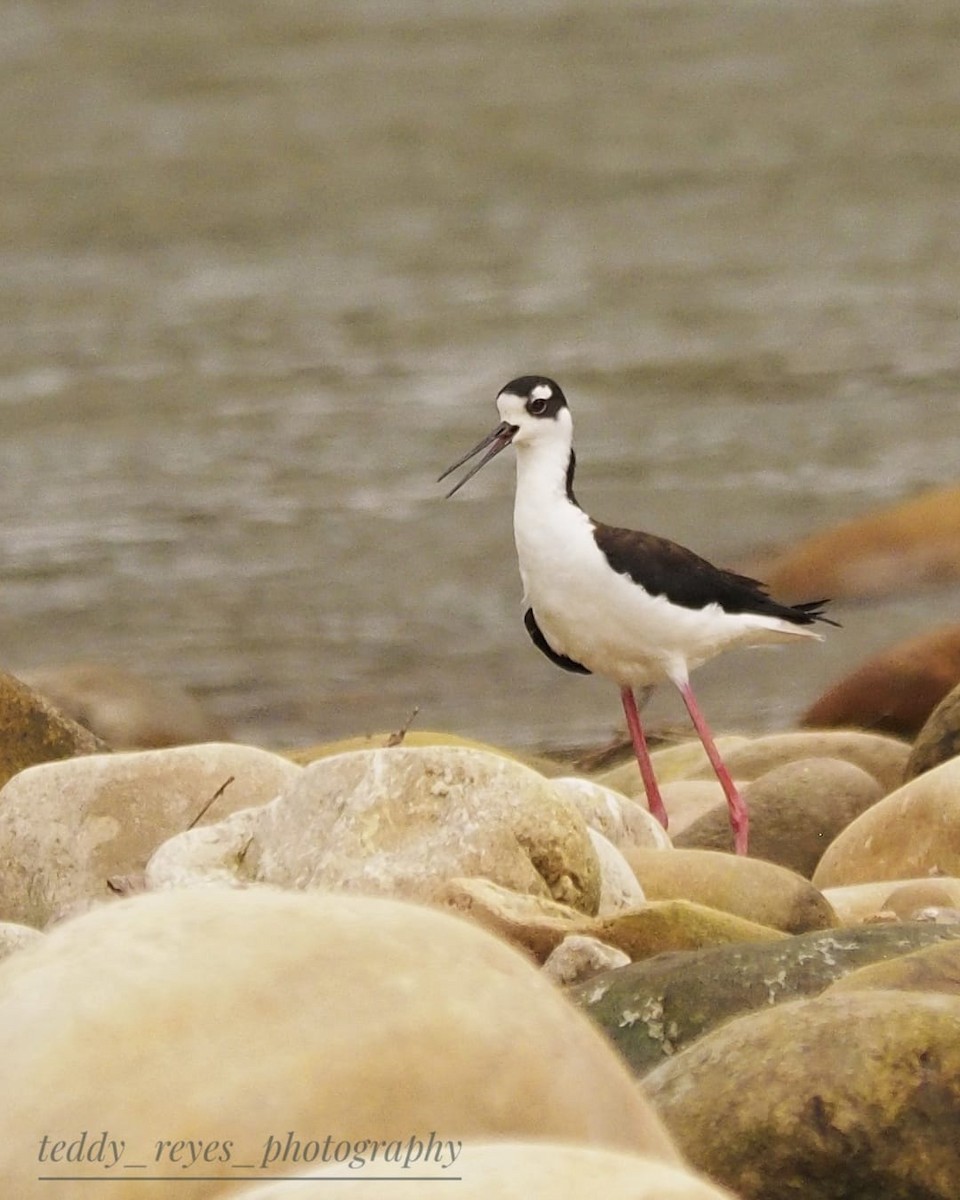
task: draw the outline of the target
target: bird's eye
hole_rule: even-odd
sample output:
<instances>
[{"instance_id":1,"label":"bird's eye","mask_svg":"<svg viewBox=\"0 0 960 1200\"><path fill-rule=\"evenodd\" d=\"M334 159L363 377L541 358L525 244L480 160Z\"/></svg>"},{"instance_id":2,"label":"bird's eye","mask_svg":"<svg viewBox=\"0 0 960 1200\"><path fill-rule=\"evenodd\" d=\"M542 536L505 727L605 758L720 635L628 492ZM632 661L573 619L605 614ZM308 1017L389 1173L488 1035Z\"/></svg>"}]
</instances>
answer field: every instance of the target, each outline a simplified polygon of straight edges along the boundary
<instances>
[{"instance_id":1,"label":"bird's eye","mask_svg":"<svg viewBox=\"0 0 960 1200\"><path fill-rule=\"evenodd\" d=\"M542 397L534 397L528 403L527 408L531 415L541 415L547 410L547 400Z\"/></svg>"}]
</instances>

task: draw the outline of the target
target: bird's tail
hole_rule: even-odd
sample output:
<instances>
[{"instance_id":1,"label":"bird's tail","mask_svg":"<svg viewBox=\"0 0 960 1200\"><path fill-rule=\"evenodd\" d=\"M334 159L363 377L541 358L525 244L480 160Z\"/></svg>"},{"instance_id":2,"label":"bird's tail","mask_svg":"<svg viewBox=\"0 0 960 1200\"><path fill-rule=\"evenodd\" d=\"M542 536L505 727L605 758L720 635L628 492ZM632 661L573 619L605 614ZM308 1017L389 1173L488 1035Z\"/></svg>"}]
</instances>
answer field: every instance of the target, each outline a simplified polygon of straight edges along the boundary
<instances>
[{"instance_id":1,"label":"bird's tail","mask_svg":"<svg viewBox=\"0 0 960 1200\"><path fill-rule=\"evenodd\" d=\"M841 627L840 623L824 615L823 608L831 602L827 599L809 601L789 606L804 618L801 623L805 624L819 621L835 627Z\"/></svg>"}]
</instances>

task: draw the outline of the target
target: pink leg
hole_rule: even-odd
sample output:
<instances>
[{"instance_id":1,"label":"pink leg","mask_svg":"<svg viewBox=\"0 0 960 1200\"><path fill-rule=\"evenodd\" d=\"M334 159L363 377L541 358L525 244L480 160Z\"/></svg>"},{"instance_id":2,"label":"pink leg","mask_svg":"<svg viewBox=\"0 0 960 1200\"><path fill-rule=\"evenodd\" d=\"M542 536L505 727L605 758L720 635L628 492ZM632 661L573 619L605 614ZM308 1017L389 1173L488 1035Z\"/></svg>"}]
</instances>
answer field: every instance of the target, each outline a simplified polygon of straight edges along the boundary
<instances>
[{"instance_id":1,"label":"pink leg","mask_svg":"<svg viewBox=\"0 0 960 1200\"><path fill-rule=\"evenodd\" d=\"M666 830L668 826L668 815L663 802L655 776L633 691L630 687L622 687L621 698L650 811Z\"/></svg>"},{"instance_id":2,"label":"pink leg","mask_svg":"<svg viewBox=\"0 0 960 1200\"><path fill-rule=\"evenodd\" d=\"M677 684L693 723L727 799L731 825L734 835L736 854L746 855L748 851L749 818L746 806L720 756L707 723L702 715L689 682L684 682Z\"/></svg>"}]
</instances>

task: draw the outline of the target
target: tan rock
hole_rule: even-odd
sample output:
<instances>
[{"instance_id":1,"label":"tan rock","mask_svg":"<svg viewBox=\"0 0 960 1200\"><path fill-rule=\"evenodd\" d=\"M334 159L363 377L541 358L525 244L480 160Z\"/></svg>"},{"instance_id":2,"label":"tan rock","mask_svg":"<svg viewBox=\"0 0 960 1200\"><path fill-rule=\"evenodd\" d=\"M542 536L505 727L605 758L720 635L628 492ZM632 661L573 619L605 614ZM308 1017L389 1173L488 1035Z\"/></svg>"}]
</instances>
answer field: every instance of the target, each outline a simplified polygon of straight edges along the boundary
<instances>
[{"instance_id":1,"label":"tan rock","mask_svg":"<svg viewBox=\"0 0 960 1200\"><path fill-rule=\"evenodd\" d=\"M915 920L922 911L934 908L960 908L960 880L953 878L931 878L925 880L907 881L893 888L888 895L884 907L893 912L902 920Z\"/></svg>"},{"instance_id":2,"label":"tan rock","mask_svg":"<svg viewBox=\"0 0 960 1200\"><path fill-rule=\"evenodd\" d=\"M827 846L855 817L880 799L882 791L875 779L859 767L840 759L813 758L790 761L769 771L742 790L750 815L750 852L752 856L778 864L809 878ZM677 848L722 850L730 847L729 819L725 805L709 812L673 839Z\"/></svg>"},{"instance_id":3,"label":"tan rock","mask_svg":"<svg viewBox=\"0 0 960 1200\"><path fill-rule=\"evenodd\" d=\"M601 882L600 866L582 817L574 805L553 792L549 781L522 765L505 758L465 747L402 747L352 752L318 760L305 767L287 790L252 816L228 820L223 829L222 856L215 868L219 875L235 865L237 880L293 888L328 888L436 900L450 878L477 875L516 891L553 899L592 914L598 910ZM197 863L196 880L202 882L211 864L211 835L190 831L160 849L149 866L148 877L152 887L184 882Z\"/></svg>"},{"instance_id":4,"label":"tan rock","mask_svg":"<svg viewBox=\"0 0 960 1200\"><path fill-rule=\"evenodd\" d=\"M581 1200L595 1194L609 1200L737 1200L733 1195L678 1165L669 1165L650 1158L570 1144L501 1141L487 1144L465 1143L456 1164L458 1200ZM335 1169L322 1172L319 1181L290 1182L286 1181L264 1184L236 1193L237 1200L382 1200L385 1185L355 1176L345 1180L322 1177L337 1173ZM421 1200L425 1188L416 1181L390 1182L387 1186L394 1200ZM430 1171L442 1177L441 1170Z\"/></svg>"},{"instance_id":5,"label":"tan rock","mask_svg":"<svg viewBox=\"0 0 960 1200\"><path fill-rule=\"evenodd\" d=\"M871 807L839 834L824 854L813 877L813 883L821 889L890 879L909 879L935 874L960 875L960 759L952 759L909 782Z\"/></svg>"},{"instance_id":6,"label":"tan rock","mask_svg":"<svg viewBox=\"0 0 960 1200\"><path fill-rule=\"evenodd\" d=\"M709 762L700 742L695 739L655 750L650 754L658 782L662 786L677 781L691 778L704 769L710 771ZM597 783L644 803L644 791L635 757L595 777ZM715 739L721 755L725 758L739 748L748 744L752 740L740 735L717 735Z\"/></svg>"},{"instance_id":7,"label":"tan rock","mask_svg":"<svg viewBox=\"0 0 960 1200\"><path fill-rule=\"evenodd\" d=\"M785 937L781 932L718 910L680 900L646 903L643 908L608 917L587 917L570 909L536 897L522 896L480 879L450 880L440 898L443 903L521 948L543 963L563 940L574 935L592 937L627 954L632 961L668 951L696 949L729 942L770 941Z\"/></svg>"},{"instance_id":8,"label":"tan rock","mask_svg":"<svg viewBox=\"0 0 960 1200\"><path fill-rule=\"evenodd\" d=\"M40 927L75 907L115 897L116 877L137 875L157 845L194 822L214 822L225 813L269 800L302 770L283 758L252 747L215 743L134 753L89 756L31 767L11 779L0 792L0 918Z\"/></svg>"},{"instance_id":9,"label":"tan rock","mask_svg":"<svg viewBox=\"0 0 960 1200\"><path fill-rule=\"evenodd\" d=\"M911 919L918 908L927 907L931 904L944 905L957 905L960 901L960 879L954 877L926 878L900 881L889 880L826 888L823 894L833 908L841 925L848 926L875 919L882 913L904 920ZM922 903L912 903L918 896L923 898Z\"/></svg>"},{"instance_id":10,"label":"tan rock","mask_svg":"<svg viewBox=\"0 0 960 1200\"><path fill-rule=\"evenodd\" d=\"M13 676L0 671L0 786L20 771L35 764L102 752L108 748L90 732L57 711L50 702Z\"/></svg>"},{"instance_id":11,"label":"tan rock","mask_svg":"<svg viewBox=\"0 0 960 1200\"><path fill-rule=\"evenodd\" d=\"M669 1139L617 1057L600 1036L522 956L475 927L436 910L371 897L210 888L149 894L107 905L57 927L41 943L0 963L0 1108L5 1114L5 1136L0 1142L0 1173L6 1194L19 1200L49 1197L51 1184L38 1181L38 1131L107 1130L125 1142L124 1162L155 1164L158 1138L182 1138L230 1144L231 1162L262 1163L270 1137L343 1131L345 1136L403 1140L419 1133L454 1140L506 1137L578 1142L678 1161ZM188 1200L222 1194L218 1173L177 1168L176 1194ZM111 1184L111 1196L136 1200L146 1184L133 1176ZM56 1184L58 1200L89 1198L89 1182Z\"/></svg>"},{"instance_id":12,"label":"tan rock","mask_svg":"<svg viewBox=\"0 0 960 1200\"><path fill-rule=\"evenodd\" d=\"M595 938L581 935L573 935L565 938L548 956L543 967L544 973L560 986L566 986L583 981L600 973L626 965L631 961L628 955L616 948L606 945Z\"/></svg>"},{"instance_id":13,"label":"tan rock","mask_svg":"<svg viewBox=\"0 0 960 1200\"><path fill-rule=\"evenodd\" d=\"M862 515L806 539L776 558L750 567L748 572L766 581L772 593L786 600L801 600L810 595L826 595L838 600L879 596L902 590L906 580L914 587L951 581L960 576L960 486L941 487Z\"/></svg>"},{"instance_id":14,"label":"tan rock","mask_svg":"<svg viewBox=\"0 0 960 1200\"><path fill-rule=\"evenodd\" d=\"M756 738L748 744L734 749L724 758L730 773L739 782L755 781L775 768L800 759L817 758L841 759L859 767L875 778L884 793L900 785L910 749L907 744L895 738L852 730L811 731L784 733ZM709 778L711 771L708 763L693 773L695 777Z\"/></svg>"},{"instance_id":15,"label":"tan rock","mask_svg":"<svg viewBox=\"0 0 960 1200\"><path fill-rule=\"evenodd\" d=\"M319 759L361 750L387 749L402 745L407 748L442 747L456 747L481 751L519 762L547 778L564 775L566 768L564 764L545 755L525 754L457 734L447 732L412 729L391 731L355 736L288 751L288 757L301 765L307 765Z\"/></svg>"},{"instance_id":16,"label":"tan rock","mask_svg":"<svg viewBox=\"0 0 960 1200\"><path fill-rule=\"evenodd\" d=\"M57 709L101 738L115 750L145 749L223 740L226 733L223 723L206 712L198 700L184 688L169 682L147 679L129 670L102 663L71 663L58 666L38 667L20 673L23 681L48 698Z\"/></svg>"},{"instance_id":17,"label":"tan rock","mask_svg":"<svg viewBox=\"0 0 960 1200\"><path fill-rule=\"evenodd\" d=\"M10 922L0 922L0 960L42 939L45 935L31 927Z\"/></svg>"},{"instance_id":18,"label":"tan rock","mask_svg":"<svg viewBox=\"0 0 960 1200\"><path fill-rule=\"evenodd\" d=\"M597 915L606 916L630 910L642 905L645 900L643 891L630 865L617 847L595 829L588 827L588 835L596 853L600 869L601 883Z\"/></svg>"},{"instance_id":19,"label":"tan rock","mask_svg":"<svg viewBox=\"0 0 960 1200\"><path fill-rule=\"evenodd\" d=\"M774 941L786 937L781 932L734 915L684 900L649 902L641 909L605 918L595 918L589 932L603 942L621 949L634 961L668 951L691 950L732 942Z\"/></svg>"},{"instance_id":20,"label":"tan rock","mask_svg":"<svg viewBox=\"0 0 960 1200\"><path fill-rule=\"evenodd\" d=\"M904 781L909 780L960 754L960 685L952 688L938 703L919 732L904 769Z\"/></svg>"},{"instance_id":21,"label":"tan rock","mask_svg":"<svg viewBox=\"0 0 960 1200\"><path fill-rule=\"evenodd\" d=\"M886 733L909 739L914 738L942 698L960 682L960 625L952 623L895 644L871 657L825 692L804 714L801 724L816 728L846 727Z\"/></svg>"},{"instance_id":22,"label":"tan rock","mask_svg":"<svg viewBox=\"0 0 960 1200\"><path fill-rule=\"evenodd\" d=\"M544 962L563 941L571 936L593 937L594 920L565 905L543 897L513 891L482 878L455 878L447 881L436 898L437 903L473 921L527 953L538 962Z\"/></svg>"},{"instance_id":23,"label":"tan rock","mask_svg":"<svg viewBox=\"0 0 960 1200\"><path fill-rule=\"evenodd\" d=\"M661 825L650 813L645 806L629 799L619 792L587 779L575 777L553 778L551 785L555 793L574 803L589 827L597 831L621 850L631 846L653 849L668 849L671 845L669 837Z\"/></svg>"},{"instance_id":24,"label":"tan rock","mask_svg":"<svg viewBox=\"0 0 960 1200\"><path fill-rule=\"evenodd\" d=\"M830 993L739 1018L722 1025L644 1077L645 1089L694 1167L746 1197L801 1195L807 1200L844 1200L852 1196L949 1198L960 1195L960 1165L955 1138L960 1092L960 999L956 996L866 990Z\"/></svg>"},{"instance_id":25,"label":"tan rock","mask_svg":"<svg viewBox=\"0 0 960 1200\"><path fill-rule=\"evenodd\" d=\"M852 991L868 989L932 992L945 993L960 997L960 941L944 941L897 958L863 967L831 985L829 991Z\"/></svg>"},{"instance_id":26,"label":"tan rock","mask_svg":"<svg viewBox=\"0 0 960 1200\"><path fill-rule=\"evenodd\" d=\"M792 933L828 928L839 923L826 898L802 876L766 861L705 850L678 850L667 854L640 850L626 851L624 855L640 881L649 900L684 899L727 912L762 925Z\"/></svg>"},{"instance_id":27,"label":"tan rock","mask_svg":"<svg viewBox=\"0 0 960 1200\"><path fill-rule=\"evenodd\" d=\"M679 780L661 786L661 795L668 813L669 821L668 833L671 839L676 838L707 813L713 810L726 811L726 801L720 783L715 780Z\"/></svg>"}]
</instances>

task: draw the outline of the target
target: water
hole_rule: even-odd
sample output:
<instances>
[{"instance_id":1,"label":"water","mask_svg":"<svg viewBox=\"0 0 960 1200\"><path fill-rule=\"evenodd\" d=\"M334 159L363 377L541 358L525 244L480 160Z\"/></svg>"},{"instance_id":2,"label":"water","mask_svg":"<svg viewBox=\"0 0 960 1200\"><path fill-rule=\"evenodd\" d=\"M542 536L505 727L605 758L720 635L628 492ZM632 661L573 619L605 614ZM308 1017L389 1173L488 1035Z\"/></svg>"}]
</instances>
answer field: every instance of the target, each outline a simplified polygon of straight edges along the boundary
<instances>
[{"instance_id":1,"label":"water","mask_svg":"<svg viewBox=\"0 0 960 1200\"><path fill-rule=\"evenodd\" d=\"M240 737L276 745L398 727L419 704L419 722L518 745L603 740L621 720L611 685L561 675L535 652L522 628L510 522L512 470L505 454L447 504L434 477L496 423L495 392L514 375L538 370L561 379L577 418L580 500L599 517L660 532L732 565L763 549L956 477L960 332L960 73L956 69L960 8L956 3L586 2L444 0L368 3L297 0L260 5L7 2L0 38L2 282L0 293L0 413L2 417L0 664L9 670L78 659L101 659L192 686ZM719 727L780 728L865 654L956 615L958 591L912 592L836 613L845 626L820 647L732 654L697 673L701 701ZM665 695L651 712L668 723L680 718L679 703Z\"/></svg>"}]
</instances>

